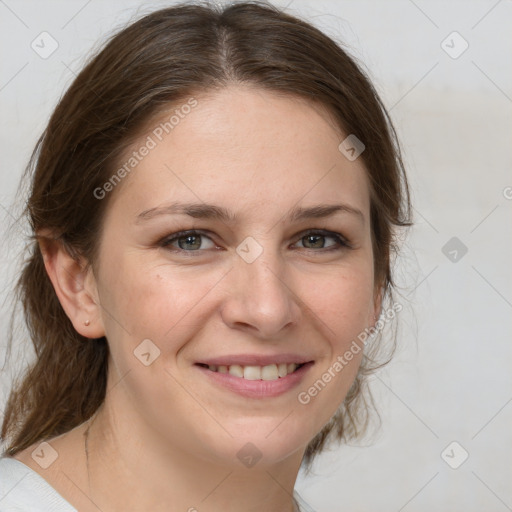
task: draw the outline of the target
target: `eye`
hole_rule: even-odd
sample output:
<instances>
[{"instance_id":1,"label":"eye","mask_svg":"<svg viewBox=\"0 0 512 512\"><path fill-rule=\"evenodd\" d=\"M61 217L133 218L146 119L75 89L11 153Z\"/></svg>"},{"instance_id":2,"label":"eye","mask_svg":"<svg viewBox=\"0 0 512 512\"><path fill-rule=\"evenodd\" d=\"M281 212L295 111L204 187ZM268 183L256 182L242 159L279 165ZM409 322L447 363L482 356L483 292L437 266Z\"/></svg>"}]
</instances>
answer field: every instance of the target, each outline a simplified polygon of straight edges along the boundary
<instances>
[{"instance_id":1,"label":"eye","mask_svg":"<svg viewBox=\"0 0 512 512\"><path fill-rule=\"evenodd\" d=\"M159 242L159 246L174 252L183 253L199 253L203 250L212 249L217 247L215 243L206 234L196 230L188 230L175 233ZM325 252L351 248L350 243L339 233L316 229L302 233L297 243L302 243L305 250L316 252ZM330 239L335 241L326 247L325 239ZM206 246L203 245L206 240Z\"/></svg>"},{"instance_id":2,"label":"eye","mask_svg":"<svg viewBox=\"0 0 512 512\"><path fill-rule=\"evenodd\" d=\"M168 249L170 245L175 251L196 252L200 249L210 249L216 247L215 245L209 237L202 233L194 230L189 230L176 233L165 239L159 245ZM202 241L205 239L210 241L210 246L206 247L202 246ZM178 247L172 245L177 241Z\"/></svg>"},{"instance_id":3,"label":"eye","mask_svg":"<svg viewBox=\"0 0 512 512\"><path fill-rule=\"evenodd\" d=\"M310 230L309 232L303 233L299 241L306 245L305 249L309 250L324 249L324 250L315 252L324 252L334 250L338 250L351 247L348 242L341 234L323 230ZM332 239L336 242L325 248L325 239L329 238Z\"/></svg>"}]
</instances>

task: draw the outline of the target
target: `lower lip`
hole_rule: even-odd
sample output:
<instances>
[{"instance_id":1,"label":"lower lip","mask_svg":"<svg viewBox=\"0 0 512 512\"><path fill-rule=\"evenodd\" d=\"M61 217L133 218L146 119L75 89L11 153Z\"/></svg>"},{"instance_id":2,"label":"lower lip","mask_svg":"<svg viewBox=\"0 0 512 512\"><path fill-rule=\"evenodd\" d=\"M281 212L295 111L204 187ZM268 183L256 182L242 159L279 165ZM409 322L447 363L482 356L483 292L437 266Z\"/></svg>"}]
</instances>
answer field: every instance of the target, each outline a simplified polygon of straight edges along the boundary
<instances>
[{"instance_id":1,"label":"lower lip","mask_svg":"<svg viewBox=\"0 0 512 512\"><path fill-rule=\"evenodd\" d=\"M212 371L202 366L197 365L195 366L214 382L238 394L248 398L259 398L276 397L289 391L299 384L314 363L315 362L308 362L292 373L284 377L269 381L261 380L249 380L226 373L221 373Z\"/></svg>"}]
</instances>

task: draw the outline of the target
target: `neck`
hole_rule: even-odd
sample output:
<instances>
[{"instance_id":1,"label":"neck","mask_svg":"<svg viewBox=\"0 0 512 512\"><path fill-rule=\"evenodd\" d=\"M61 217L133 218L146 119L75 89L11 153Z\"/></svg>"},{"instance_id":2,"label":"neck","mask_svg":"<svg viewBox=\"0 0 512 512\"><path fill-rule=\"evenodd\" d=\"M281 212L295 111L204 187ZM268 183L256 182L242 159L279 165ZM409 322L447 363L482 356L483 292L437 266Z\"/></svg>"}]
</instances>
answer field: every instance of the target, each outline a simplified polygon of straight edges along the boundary
<instances>
[{"instance_id":1,"label":"neck","mask_svg":"<svg viewBox=\"0 0 512 512\"><path fill-rule=\"evenodd\" d=\"M297 510L293 498L293 491L303 454L303 449L273 465L245 467L237 460L230 464L219 462L201 452L201 446L193 450L178 439L163 438L146 423L116 413L107 395L106 401L91 420L84 436L84 446L87 461L89 496L92 501L103 510L138 510L199 512L205 509L212 512L235 512L241 509L249 511L290 512Z\"/></svg>"}]
</instances>

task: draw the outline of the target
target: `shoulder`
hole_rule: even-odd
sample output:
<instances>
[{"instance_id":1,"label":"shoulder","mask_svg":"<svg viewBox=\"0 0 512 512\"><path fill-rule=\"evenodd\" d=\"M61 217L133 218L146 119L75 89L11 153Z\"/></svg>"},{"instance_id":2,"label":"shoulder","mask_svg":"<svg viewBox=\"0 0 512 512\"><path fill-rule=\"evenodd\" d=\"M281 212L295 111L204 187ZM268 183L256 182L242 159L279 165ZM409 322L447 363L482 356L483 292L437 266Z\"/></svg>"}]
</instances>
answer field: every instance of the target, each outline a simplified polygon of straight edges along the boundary
<instances>
[{"instance_id":1,"label":"shoulder","mask_svg":"<svg viewBox=\"0 0 512 512\"><path fill-rule=\"evenodd\" d=\"M30 467L14 457L0 457L0 512L24 512L28 511L35 512L77 512L45 479Z\"/></svg>"}]
</instances>

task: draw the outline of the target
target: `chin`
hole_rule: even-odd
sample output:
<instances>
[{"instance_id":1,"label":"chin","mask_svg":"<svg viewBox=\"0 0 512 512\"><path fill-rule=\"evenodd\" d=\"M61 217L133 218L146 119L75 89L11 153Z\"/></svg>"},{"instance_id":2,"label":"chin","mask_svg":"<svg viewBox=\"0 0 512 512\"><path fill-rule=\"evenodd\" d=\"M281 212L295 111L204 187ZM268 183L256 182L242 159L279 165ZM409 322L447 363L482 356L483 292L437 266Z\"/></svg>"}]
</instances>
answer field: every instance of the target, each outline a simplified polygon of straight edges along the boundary
<instances>
[{"instance_id":1,"label":"chin","mask_svg":"<svg viewBox=\"0 0 512 512\"><path fill-rule=\"evenodd\" d=\"M321 425L312 426L306 419L301 418L291 409L279 417L269 417L260 419L252 418L246 418L226 425L226 429L233 437L226 434L222 439L212 439L213 445L210 446L211 455L217 462L221 461L223 465L231 466L235 469L239 469L244 466L251 468L257 466L258 468L271 467L294 455L302 459L302 455L308 443L321 428Z\"/></svg>"}]
</instances>

